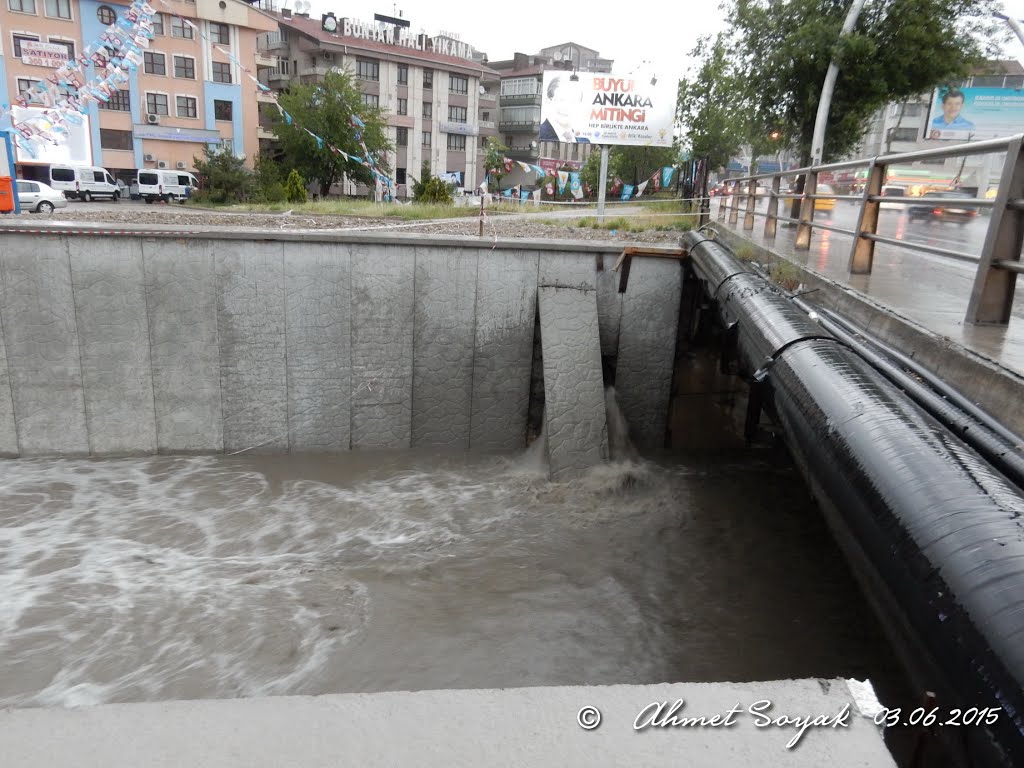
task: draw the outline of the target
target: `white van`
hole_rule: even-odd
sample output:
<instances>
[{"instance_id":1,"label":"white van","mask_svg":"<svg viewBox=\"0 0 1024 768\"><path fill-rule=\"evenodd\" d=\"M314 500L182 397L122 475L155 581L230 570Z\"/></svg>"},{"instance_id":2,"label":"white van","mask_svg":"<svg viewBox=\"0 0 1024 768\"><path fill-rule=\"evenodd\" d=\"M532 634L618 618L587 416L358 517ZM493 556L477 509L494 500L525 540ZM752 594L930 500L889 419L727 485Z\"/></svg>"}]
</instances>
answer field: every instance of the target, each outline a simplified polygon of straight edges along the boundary
<instances>
[{"instance_id":1,"label":"white van","mask_svg":"<svg viewBox=\"0 0 1024 768\"><path fill-rule=\"evenodd\" d=\"M199 187L197 179L190 173L183 171L157 170L139 170L137 177L138 194L148 205L157 200L168 202L175 200L183 204Z\"/></svg>"},{"instance_id":2,"label":"white van","mask_svg":"<svg viewBox=\"0 0 1024 768\"><path fill-rule=\"evenodd\" d=\"M71 166L55 165L50 167L50 187L62 192L67 199L79 199L88 202L95 198L108 197L115 202L121 198L120 190L110 173L101 167L85 166Z\"/></svg>"}]
</instances>

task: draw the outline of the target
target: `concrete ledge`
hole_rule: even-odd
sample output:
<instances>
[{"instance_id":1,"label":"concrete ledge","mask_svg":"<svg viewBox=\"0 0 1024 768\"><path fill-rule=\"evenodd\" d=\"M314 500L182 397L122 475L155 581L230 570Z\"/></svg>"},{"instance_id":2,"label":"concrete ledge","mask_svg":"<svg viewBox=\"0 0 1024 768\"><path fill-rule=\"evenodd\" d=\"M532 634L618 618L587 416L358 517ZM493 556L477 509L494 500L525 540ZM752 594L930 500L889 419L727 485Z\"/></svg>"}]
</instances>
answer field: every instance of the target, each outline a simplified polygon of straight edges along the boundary
<instances>
[{"instance_id":1,"label":"concrete ledge","mask_svg":"<svg viewBox=\"0 0 1024 768\"><path fill-rule=\"evenodd\" d=\"M911 357L985 410L1009 429L1024 436L1024 408L1020 408L1020 399L1024 389L1024 378L994 361L972 351L946 337L940 336L888 307L816 273L776 252L747 240L724 227L712 224L715 238L734 250L741 246L752 248L760 259L786 260L798 273L802 284L815 291L802 298L807 301L835 311L871 335Z\"/></svg>"},{"instance_id":2,"label":"concrete ledge","mask_svg":"<svg viewBox=\"0 0 1024 768\"><path fill-rule=\"evenodd\" d=\"M686 765L690 768L745 766L801 768L895 768L878 729L860 710L845 680L804 680L742 684L671 684L643 686L553 687L498 690L430 691L110 705L89 708L8 710L0 713L0 750L4 764L21 768L175 768L179 766L229 768L279 768L283 766L387 766L550 766L569 767ZM654 702L666 702L666 710L681 699L676 718L719 717L719 725L634 728L639 715L641 724L655 714ZM765 721L782 716L830 718L829 725L807 728L794 748L785 747L798 733L797 725L767 725ZM601 724L590 731L577 722L582 707L599 709ZM763 700L771 703L762 717L747 709ZM721 724L730 708L737 708L731 727Z\"/></svg>"}]
</instances>

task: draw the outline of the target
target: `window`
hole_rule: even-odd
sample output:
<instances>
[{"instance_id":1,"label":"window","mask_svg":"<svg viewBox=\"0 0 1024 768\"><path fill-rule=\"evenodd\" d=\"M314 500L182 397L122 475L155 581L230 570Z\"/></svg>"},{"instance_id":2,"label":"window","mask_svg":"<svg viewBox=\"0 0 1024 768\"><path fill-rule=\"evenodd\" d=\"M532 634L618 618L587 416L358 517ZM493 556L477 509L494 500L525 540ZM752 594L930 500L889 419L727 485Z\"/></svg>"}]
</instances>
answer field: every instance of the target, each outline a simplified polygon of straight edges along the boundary
<instances>
[{"instance_id":1,"label":"window","mask_svg":"<svg viewBox=\"0 0 1024 768\"><path fill-rule=\"evenodd\" d=\"M8 0L8 6L11 11L16 12L30 14L36 14L35 0Z\"/></svg>"},{"instance_id":2,"label":"window","mask_svg":"<svg viewBox=\"0 0 1024 768\"><path fill-rule=\"evenodd\" d=\"M290 62L286 59L281 59L278 63L278 72L283 75L290 75Z\"/></svg>"},{"instance_id":3,"label":"window","mask_svg":"<svg viewBox=\"0 0 1024 768\"><path fill-rule=\"evenodd\" d=\"M22 57L21 43L29 41L34 42L39 42L40 40L39 36L25 35L13 35L14 57Z\"/></svg>"},{"instance_id":4,"label":"window","mask_svg":"<svg viewBox=\"0 0 1024 768\"><path fill-rule=\"evenodd\" d=\"M464 76L458 75L450 74L449 79L449 89L451 93L462 94L468 94L468 78Z\"/></svg>"},{"instance_id":5,"label":"window","mask_svg":"<svg viewBox=\"0 0 1024 768\"><path fill-rule=\"evenodd\" d=\"M102 4L97 10L97 18L101 24L108 27L114 24L117 20L117 16L114 10L108 6Z\"/></svg>"},{"instance_id":6,"label":"window","mask_svg":"<svg viewBox=\"0 0 1024 768\"><path fill-rule=\"evenodd\" d=\"M408 128L402 127L396 128L396 142L397 146L408 146Z\"/></svg>"},{"instance_id":7,"label":"window","mask_svg":"<svg viewBox=\"0 0 1024 768\"><path fill-rule=\"evenodd\" d=\"M449 106L448 111L448 117L449 121L463 123L467 122L467 107Z\"/></svg>"},{"instance_id":8,"label":"window","mask_svg":"<svg viewBox=\"0 0 1024 768\"><path fill-rule=\"evenodd\" d=\"M144 71L149 74L166 75L165 55L148 51L144 53Z\"/></svg>"},{"instance_id":9,"label":"window","mask_svg":"<svg viewBox=\"0 0 1024 768\"><path fill-rule=\"evenodd\" d=\"M40 81L29 79L19 79L17 81L17 88L19 97L25 97L30 103L39 98L37 93L34 97L31 93L33 88L40 83Z\"/></svg>"},{"instance_id":10,"label":"window","mask_svg":"<svg viewBox=\"0 0 1024 768\"><path fill-rule=\"evenodd\" d=\"M408 100L404 98L398 98L397 113L399 115L408 115Z\"/></svg>"},{"instance_id":11,"label":"window","mask_svg":"<svg viewBox=\"0 0 1024 768\"><path fill-rule=\"evenodd\" d=\"M63 168L53 167L51 170L51 178L53 181L64 182L74 182L76 179L74 170L70 168Z\"/></svg>"},{"instance_id":12,"label":"window","mask_svg":"<svg viewBox=\"0 0 1024 768\"><path fill-rule=\"evenodd\" d=\"M72 19L70 4L70 0L45 0L45 11L46 15L53 18Z\"/></svg>"},{"instance_id":13,"label":"window","mask_svg":"<svg viewBox=\"0 0 1024 768\"><path fill-rule=\"evenodd\" d=\"M232 83L231 66L229 63L213 62L212 67L213 81L221 83Z\"/></svg>"},{"instance_id":14,"label":"window","mask_svg":"<svg viewBox=\"0 0 1024 768\"><path fill-rule=\"evenodd\" d=\"M488 111L483 111L481 114L481 120L486 122L490 121L490 112Z\"/></svg>"},{"instance_id":15,"label":"window","mask_svg":"<svg viewBox=\"0 0 1024 768\"><path fill-rule=\"evenodd\" d=\"M379 62L375 60L369 60L357 59L356 74L357 78L362 80L375 81L379 81Z\"/></svg>"},{"instance_id":16,"label":"window","mask_svg":"<svg viewBox=\"0 0 1024 768\"><path fill-rule=\"evenodd\" d=\"M195 79L195 59L190 57L178 56L174 56L174 75L176 78Z\"/></svg>"},{"instance_id":17,"label":"window","mask_svg":"<svg viewBox=\"0 0 1024 768\"><path fill-rule=\"evenodd\" d=\"M111 96L108 102L98 102L98 108L114 111L119 111L130 112L130 92L125 90L117 90Z\"/></svg>"},{"instance_id":18,"label":"window","mask_svg":"<svg viewBox=\"0 0 1024 768\"><path fill-rule=\"evenodd\" d=\"M221 153L229 154L233 154L233 139L222 139L221 144L219 145Z\"/></svg>"},{"instance_id":19,"label":"window","mask_svg":"<svg viewBox=\"0 0 1024 768\"><path fill-rule=\"evenodd\" d=\"M430 147L432 143L432 133L428 131L422 132L422 147Z\"/></svg>"},{"instance_id":20,"label":"window","mask_svg":"<svg viewBox=\"0 0 1024 768\"><path fill-rule=\"evenodd\" d=\"M432 119L432 102L423 102L423 108L422 117L425 119Z\"/></svg>"},{"instance_id":21,"label":"window","mask_svg":"<svg viewBox=\"0 0 1024 768\"><path fill-rule=\"evenodd\" d=\"M151 93L147 92L146 97L147 113L161 115L169 115L168 98L167 94Z\"/></svg>"},{"instance_id":22,"label":"window","mask_svg":"<svg viewBox=\"0 0 1024 768\"><path fill-rule=\"evenodd\" d=\"M172 19L172 36L176 38L189 39L193 39L193 30L181 17L175 16Z\"/></svg>"},{"instance_id":23,"label":"window","mask_svg":"<svg viewBox=\"0 0 1024 768\"><path fill-rule=\"evenodd\" d=\"M424 69L423 74L423 89L432 89L433 85L433 70L429 69Z\"/></svg>"},{"instance_id":24,"label":"window","mask_svg":"<svg viewBox=\"0 0 1024 768\"><path fill-rule=\"evenodd\" d=\"M229 121L233 119L233 104L231 101L221 100L214 100L214 110L215 120Z\"/></svg>"},{"instance_id":25,"label":"window","mask_svg":"<svg viewBox=\"0 0 1024 768\"><path fill-rule=\"evenodd\" d=\"M408 65L400 64L397 70L397 81L398 85L408 85L409 82L408 77Z\"/></svg>"},{"instance_id":26,"label":"window","mask_svg":"<svg viewBox=\"0 0 1024 768\"><path fill-rule=\"evenodd\" d=\"M407 184L406 173L406 168L396 168L396 184Z\"/></svg>"},{"instance_id":27,"label":"window","mask_svg":"<svg viewBox=\"0 0 1024 768\"><path fill-rule=\"evenodd\" d=\"M501 81L500 96L517 96L540 95L541 91L541 84L535 77L526 77L524 78L514 78L504 79Z\"/></svg>"},{"instance_id":28,"label":"window","mask_svg":"<svg viewBox=\"0 0 1024 768\"><path fill-rule=\"evenodd\" d=\"M180 118L197 118L197 102L196 98L185 96L176 96L176 102L177 116Z\"/></svg>"},{"instance_id":29,"label":"window","mask_svg":"<svg viewBox=\"0 0 1024 768\"><path fill-rule=\"evenodd\" d=\"M159 178L157 174L153 172L140 172L138 175L138 185L154 186L159 184Z\"/></svg>"},{"instance_id":30,"label":"window","mask_svg":"<svg viewBox=\"0 0 1024 768\"><path fill-rule=\"evenodd\" d=\"M154 35L165 36L164 19L162 13L154 13L152 17L152 27Z\"/></svg>"},{"instance_id":31,"label":"window","mask_svg":"<svg viewBox=\"0 0 1024 768\"><path fill-rule=\"evenodd\" d=\"M75 46L74 42L59 39L49 38L48 40L51 44L64 46L67 50L69 61L75 58Z\"/></svg>"},{"instance_id":32,"label":"window","mask_svg":"<svg viewBox=\"0 0 1024 768\"><path fill-rule=\"evenodd\" d=\"M536 106L527 106L523 107L502 107L500 111L500 119L501 123L526 124L539 123L540 117L540 107Z\"/></svg>"},{"instance_id":33,"label":"window","mask_svg":"<svg viewBox=\"0 0 1024 768\"><path fill-rule=\"evenodd\" d=\"M213 22L209 22L209 37L212 42L223 45L230 45L230 41L229 26L226 24Z\"/></svg>"},{"instance_id":34,"label":"window","mask_svg":"<svg viewBox=\"0 0 1024 768\"><path fill-rule=\"evenodd\" d=\"M367 106L375 108L379 106L379 96L375 94L361 94L361 99L363 104Z\"/></svg>"},{"instance_id":35,"label":"window","mask_svg":"<svg viewBox=\"0 0 1024 768\"><path fill-rule=\"evenodd\" d=\"M466 135L447 134L447 150L466 151Z\"/></svg>"},{"instance_id":36,"label":"window","mask_svg":"<svg viewBox=\"0 0 1024 768\"><path fill-rule=\"evenodd\" d=\"M911 127L902 127L892 129L892 141L909 142L913 142L917 140L918 136L918 129Z\"/></svg>"}]
</instances>

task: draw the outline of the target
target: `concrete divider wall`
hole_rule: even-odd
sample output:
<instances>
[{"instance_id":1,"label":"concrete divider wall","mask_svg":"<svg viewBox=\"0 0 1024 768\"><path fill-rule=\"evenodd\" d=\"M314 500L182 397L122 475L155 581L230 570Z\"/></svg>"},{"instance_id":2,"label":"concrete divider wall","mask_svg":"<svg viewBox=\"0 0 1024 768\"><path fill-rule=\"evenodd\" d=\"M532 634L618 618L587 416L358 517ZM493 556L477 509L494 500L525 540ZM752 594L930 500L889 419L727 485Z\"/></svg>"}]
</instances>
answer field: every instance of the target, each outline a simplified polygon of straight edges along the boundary
<instances>
[{"instance_id":1,"label":"concrete divider wall","mask_svg":"<svg viewBox=\"0 0 1024 768\"><path fill-rule=\"evenodd\" d=\"M653 361L655 382L643 372L655 349L671 359L675 340L640 317L655 303L658 317L678 316L680 267L677 261L634 258L628 292L617 294L618 274L597 271L597 253L608 271L619 249L611 244L505 242L483 248L475 238L430 238L403 235L348 237L345 241L261 234L259 240L211 232L187 239L164 236L97 236L4 234L0 255L0 455L108 455L162 452L316 451L423 446L513 451L525 445L539 285L584 289L596 296L602 355L624 355L646 398L654 396L664 426L672 369Z\"/></svg>"}]
</instances>

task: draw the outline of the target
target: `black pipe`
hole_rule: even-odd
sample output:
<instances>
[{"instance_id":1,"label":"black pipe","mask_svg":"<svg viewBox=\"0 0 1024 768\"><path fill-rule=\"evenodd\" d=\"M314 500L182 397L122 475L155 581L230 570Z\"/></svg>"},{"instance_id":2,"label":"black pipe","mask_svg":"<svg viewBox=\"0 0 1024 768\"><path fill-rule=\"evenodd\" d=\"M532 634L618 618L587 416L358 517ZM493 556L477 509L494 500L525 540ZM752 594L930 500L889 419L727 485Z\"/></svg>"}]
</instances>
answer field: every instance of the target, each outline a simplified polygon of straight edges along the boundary
<instances>
[{"instance_id":1,"label":"black pipe","mask_svg":"<svg viewBox=\"0 0 1024 768\"><path fill-rule=\"evenodd\" d=\"M945 729L966 734L978 765L1024 765L1024 496L1011 483L838 339L827 335L766 279L747 273L723 246L694 232L683 236L694 267L716 299L723 323L737 325L739 353L746 368L767 386L795 460L820 503L846 553L877 594L893 627L910 626L908 636L930 689L938 691L945 723L952 709L991 709L997 714L994 725ZM781 318L782 324L766 328L766 322Z\"/></svg>"},{"instance_id":2,"label":"black pipe","mask_svg":"<svg viewBox=\"0 0 1024 768\"><path fill-rule=\"evenodd\" d=\"M1024 489L1024 458L1014 444L1008 442L990 429L926 386L916 381L891 362L845 331L839 324L819 315L818 323L825 329L852 349L895 385L904 390L910 398L973 448L1018 487ZM795 304L809 312L819 310L798 299L793 299Z\"/></svg>"}]
</instances>

